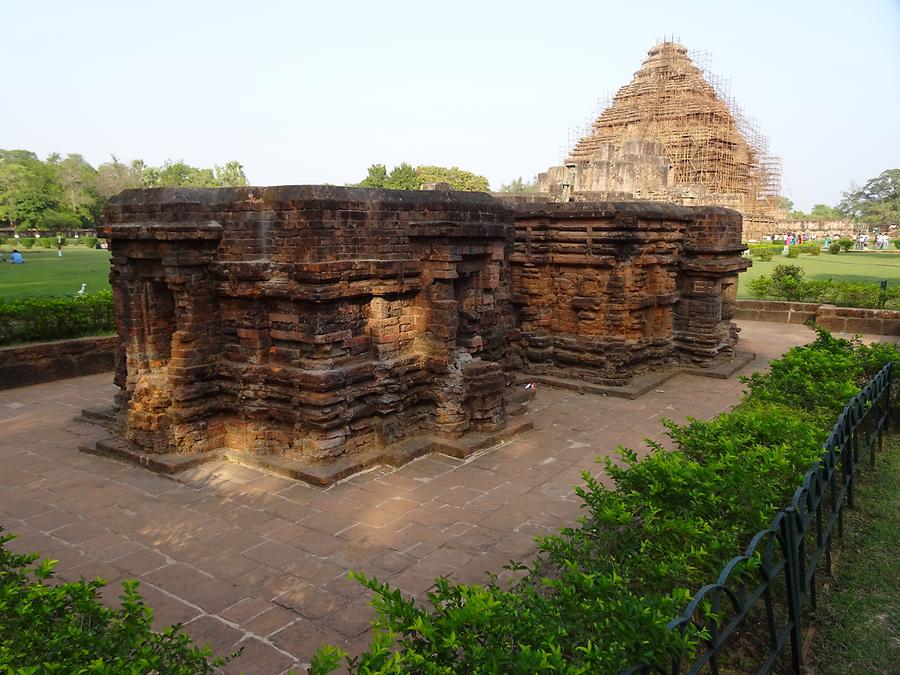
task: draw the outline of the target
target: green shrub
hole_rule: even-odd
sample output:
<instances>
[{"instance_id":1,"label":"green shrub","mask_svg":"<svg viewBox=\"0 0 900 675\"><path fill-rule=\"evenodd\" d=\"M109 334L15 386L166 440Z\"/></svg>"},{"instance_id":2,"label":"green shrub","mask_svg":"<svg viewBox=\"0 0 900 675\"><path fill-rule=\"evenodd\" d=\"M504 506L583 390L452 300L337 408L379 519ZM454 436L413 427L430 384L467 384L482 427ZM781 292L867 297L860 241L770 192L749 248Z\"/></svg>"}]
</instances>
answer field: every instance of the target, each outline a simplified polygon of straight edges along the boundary
<instances>
[{"instance_id":1,"label":"green shrub","mask_svg":"<svg viewBox=\"0 0 900 675\"><path fill-rule=\"evenodd\" d=\"M539 540L540 556L529 566L509 565L525 574L506 590L496 583L455 585L441 578L428 596L429 606L420 606L383 582L356 575L375 594L376 624L369 650L347 662L351 673L559 672L574 673L617 672L641 662L665 668L691 655L704 634L692 624L684 634L667 630L667 623L682 611L695 590L716 578L723 566L789 501L808 466L821 455L823 443L841 408L886 361L900 361L900 351L893 345L866 346L857 341L837 340L821 329L812 345L792 349L768 371L744 379L750 389L736 409L709 421L690 420L684 425L664 422L674 449L650 442L650 453L641 460L633 450L620 448L620 461L604 461L615 488L609 488L585 471L583 486L576 489L586 511L579 525ZM324 673L340 666L341 650L328 646L315 655L310 672ZM701 604L694 618L700 626L712 608ZM753 562L736 572L750 574ZM785 271L783 278L797 281L796 275Z\"/></svg>"},{"instance_id":2,"label":"green shrub","mask_svg":"<svg viewBox=\"0 0 900 675\"><path fill-rule=\"evenodd\" d=\"M892 242L895 247L895 248L900 249L900 238L895 238L897 239L893 239Z\"/></svg>"},{"instance_id":3,"label":"green shrub","mask_svg":"<svg viewBox=\"0 0 900 675\"><path fill-rule=\"evenodd\" d=\"M788 251L785 257L794 259L799 257L800 250L799 246L795 245L788 246Z\"/></svg>"},{"instance_id":4,"label":"green shrub","mask_svg":"<svg viewBox=\"0 0 900 675\"><path fill-rule=\"evenodd\" d=\"M17 245L15 245L18 249L19 247L29 249L33 247L36 238L30 237L21 237L17 240Z\"/></svg>"},{"instance_id":5,"label":"green shrub","mask_svg":"<svg viewBox=\"0 0 900 675\"><path fill-rule=\"evenodd\" d=\"M111 609L103 606L98 592L106 583L102 580L57 583L52 579L56 561L46 559L35 565L38 554L20 555L7 550L5 546L13 537L0 528L0 673L166 673L190 675L211 673L226 663L226 659L212 659L210 650L196 647L177 624L157 634L151 630L152 610L145 605L137 590L139 583L135 580L123 582L122 609Z\"/></svg>"},{"instance_id":6,"label":"green shrub","mask_svg":"<svg viewBox=\"0 0 900 675\"><path fill-rule=\"evenodd\" d=\"M753 296L762 299L768 298L779 300L797 302L821 302L830 295L833 284L832 280L811 280L805 279L805 271L797 265L778 265L773 271L771 277L763 275L751 281L749 285L749 290Z\"/></svg>"},{"instance_id":7,"label":"green shrub","mask_svg":"<svg viewBox=\"0 0 900 675\"><path fill-rule=\"evenodd\" d=\"M853 239L843 238L838 241L838 243L843 251L849 251L853 248L854 244Z\"/></svg>"},{"instance_id":8,"label":"green shrub","mask_svg":"<svg viewBox=\"0 0 900 675\"><path fill-rule=\"evenodd\" d=\"M778 265L772 272L771 276L774 281L781 281L788 278L794 279L798 281L802 280L805 275L805 271L798 265Z\"/></svg>"},{"instance_id":9,"label":"green shrub","mask_svg":"<svg viewBox=\"0 0 900 675\"><path fill-rule=\"evenodd\" d=\"M0 345L27 342L73 338L115 331L115 319L112 292L107 290L79 297L66 296L11 299L0 299Z\"/></svg>"},{"instance_id":10,"label":"green shrub","mask_svg":"<svg viewBox=\"0 0 900 675\"><path fill-rule=\"evenodd\" d=\"M846 307L900 309L900 286L889 287L885 290L881 289L880 284L843 281L805 279L802 268L792 265L778 265L770 276L764 275L750 281L748 288L754 298L796 302L825 303Z\"/></svg>"},{"instance_id":11,"label":"green shrub","mask_svg":"<svg viewBox=\"0 0 900 675\"><path fill-rule=\"evenodd\" d=\"M834 284L834 288L829 298L829 302L839 306L865 308L877 308L900 309L900 286L888 287L885 291L881 289L880 284L843 281Z\"/></svg>"},{"instance_id":12,"label":"green shrub","mask_svg":"<svg viewBox=\"0 0 900 675\"><path fill-rule=\"evenodd\" d=\"M94 248L98 240L98 237L82 237L79 239L80 243L88 248Z\"/></svg>"},{"instance_id":13,"label":"green shrub","mask_svg":"<svg viewBox=\"0 0 900 675\"><path fill-rule=\"evenodd\" d=\"M49 249L55 245L54 241L47 237L42 237L35 240L35 244L40 248Z\"/></svg>"},{"instance_id":14,"label":"green shrub","mask_svg":"<svg viewBox=\"0 0 900 675\"><path fill-rule=\"evenodd\" d=\"M842 249L841 245L837 242L833 242L830 246L828 250L830 254L839 254Z\"/></svg>"},{"instance_id":15,"label":"green shrub","mask_svg":"<svg viewBox=\"0 0 900 675\"><path fill-rule=\"evenodd\" d=\"M773 257L781 252L782 247L778 245L764 244L754 244L749 246L749 252L752 258L762 261L770 261Z\"/></svg>"},{"instance_id":16,"label":"green shrub","mask_svg":"<svg viewBox=\"0 0 900 675\"><path fill-rule=\"evenodd\" d=\"M773 283L771 278L766 275L761 275L761 276L751 280L748 286L750 292L752 296L758 299L765 299L773 297Z\"/></svg>"}]
</instances>

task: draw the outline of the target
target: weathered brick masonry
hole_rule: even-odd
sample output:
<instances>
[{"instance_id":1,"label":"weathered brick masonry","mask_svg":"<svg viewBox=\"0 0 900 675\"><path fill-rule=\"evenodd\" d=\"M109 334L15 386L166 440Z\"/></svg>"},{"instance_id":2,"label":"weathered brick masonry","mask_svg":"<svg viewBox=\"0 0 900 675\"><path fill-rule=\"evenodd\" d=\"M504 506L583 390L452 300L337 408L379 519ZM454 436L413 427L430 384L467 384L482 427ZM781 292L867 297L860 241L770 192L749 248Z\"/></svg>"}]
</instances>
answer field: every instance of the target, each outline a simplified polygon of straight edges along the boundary
<instances>
[{"instance_id":1,"label":"weathered brick masonry","mask_svg":"<svg viewBox=\"0 0 900 675\"><path fill-rule=\"evenodd\" d=\"M689 208L648 202L573 202L518 205L515 242L512 259L513 299L522 336L516 343L524 371L544 375L563 375L602 384L627 384L634 374L676 362L708 366L732 355L738 329L731 323L738 273L749 266L741 257L741 218L736 212L714 207Z\"/></svg>"},{"instance_id":2,"label":"weathered brick masonry","mask_svg":"<svg viewBox=\"0 0 900 675\"><path fill-rule=\"evenodd\" d=\"M748 265L740 256L740 215L717 207L691 208L649 203L508 205L485 194L438 191L415 192L296 186L272 188L135 190L122 193L107 205L104 234L111 242L114 290L120 341L116 377L127 445L149 455L202 455L225 447L246 457L273 458L312 465L333 463L417 436L448 439L500 432L508 426L507 395L517 370L553 373L616 385L645 369L684 359L704 366L731 354L737 334L730 321L737 273Z\"/></svg>"},{"instance_id":3,"label":"weathered brick masonry","mask_svg":"<svg viewBox=\"0 0 900 675\"><path fill-rule=\"evenodd\" d=\"M118 339L114 336L101 336L30 344L0 348L0 390L24 386L112 370L114 363L113 357Z\"/></svg>"}]
</instances>

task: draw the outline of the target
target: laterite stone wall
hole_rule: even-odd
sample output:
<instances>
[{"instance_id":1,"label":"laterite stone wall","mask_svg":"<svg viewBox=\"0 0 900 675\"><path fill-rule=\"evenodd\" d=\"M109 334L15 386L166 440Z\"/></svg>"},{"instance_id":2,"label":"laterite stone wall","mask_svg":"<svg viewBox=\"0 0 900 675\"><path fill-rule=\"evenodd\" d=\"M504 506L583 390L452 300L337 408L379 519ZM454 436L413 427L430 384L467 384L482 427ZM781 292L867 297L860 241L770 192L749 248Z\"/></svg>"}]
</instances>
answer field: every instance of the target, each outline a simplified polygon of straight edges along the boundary
<instances>
[{"instance_id":1,"label":"laterite stone wall","mask_svg":"<svg viewBox=\"0 0 900 675\"><path fill-rule=\"evenodd\" d=\"M219 448L309 462L329 462L369 448L393 445L419 433L446 438L502 430L507 423L505 392L519 370L624 385L637 373L680 360L709 366L730 355L737 335L730 321L737 275L749 263L740 257L740 215L721 208L691 208L655 203L510 204L477 192L371 190L314 186L269 188L136 190L123 192L108 203L103 234L111 243L113 284L120 341L116 373L126 441L144 453L201 453Z\"/></svg>"}]
</instances>

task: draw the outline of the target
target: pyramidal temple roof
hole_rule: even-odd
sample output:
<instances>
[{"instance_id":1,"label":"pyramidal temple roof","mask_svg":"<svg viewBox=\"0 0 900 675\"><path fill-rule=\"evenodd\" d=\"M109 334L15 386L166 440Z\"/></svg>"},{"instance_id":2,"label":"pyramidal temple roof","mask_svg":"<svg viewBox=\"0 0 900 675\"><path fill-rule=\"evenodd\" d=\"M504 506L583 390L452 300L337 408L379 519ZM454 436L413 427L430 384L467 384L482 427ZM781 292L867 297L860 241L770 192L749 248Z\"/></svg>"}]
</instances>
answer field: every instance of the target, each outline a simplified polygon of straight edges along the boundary
<instances>
[{"instance_id":1,"label":"pyramidal temple roof","mask_svg":"<svg viewBox=\"0 0 900 675\"><path fill-rule=\"evenodd\" d=\"M675 184L703 185L710 193L737 195L746 206L741 211L752 212L764 197L777 195L780 188L780 161L767 155L766 139L759 135L737 107L709 82L703 70L695 65L685 47L675 42L664 42L653 47L630 83L620 88L609 106L593 124L591 132L579 140L570 153L569 162L586 162L602 147L609 144L620 145L625 141L642 139L658 141L663 145L673 171Z\"/></svg>"}]
</instances>

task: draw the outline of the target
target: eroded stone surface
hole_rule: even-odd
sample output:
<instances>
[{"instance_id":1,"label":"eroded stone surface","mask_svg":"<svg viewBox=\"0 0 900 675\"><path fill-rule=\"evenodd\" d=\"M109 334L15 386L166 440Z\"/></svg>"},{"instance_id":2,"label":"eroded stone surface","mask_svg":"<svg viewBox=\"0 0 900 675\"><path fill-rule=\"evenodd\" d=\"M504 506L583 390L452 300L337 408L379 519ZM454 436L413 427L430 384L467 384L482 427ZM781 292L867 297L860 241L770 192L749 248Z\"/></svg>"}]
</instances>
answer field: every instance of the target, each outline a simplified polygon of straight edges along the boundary
<instances>
[{"instance_id":1,"label":"eroded stone surface","mask_svg":"<svg viewBox=\"0 0 900 675\"><path fill-rule=\"evenodd\" d=\"M513 302L519 318L520 338L517 343L521 366L528 372L581 379L600 384L626 385L635 374L681 362L709 366L732 355L738 332L731 322L739 272L747 268L748 262L741 257L740 216L735 212L715 207L689 208L643 202L619 203L522 203L517 210L515 243L512 260Z\"/></svg>"},{"instance_id":2,"label":"eroded stone surface","mask_svg":"<svg viewBox=\"0 0 900 675\"><path fill-rule=\"evenodd\" d=\"M126 415L125 438L148 453L202 452L219 447L309 461L324 461L371 446L385 446L413 434L428 433L454 438L472 431L495 431L505 426L506 341L511 325L508 252L512 234L512 210L485 195L438 192L416 193L313 187L255 189L134 191L110 202L104 234L110 238L119 329L123 339L117 374Z\"/></svg>"},{"instance_id":3,"label":"eroded stone surface","mask_svg":"<svg viewBox=\"0 0 900 675\"><path fill-rule=\"evenodd\" d=\"M144 456L201 455L223 448L302 477L294 464L365 466L352 460L376 448L401 447L413 437L457 439L477 444L509 427L510 389L518 371L574 378L602 384L627 384L633 375L681 361L710 366L731 354L737 334L730 321L738 272L749 264L740 257L740 215L719 207L689 208L650 203L506 203L484 194L435 191L419 192L297 186L273 188L135 190L122 193L107 205L104 235L110 239L120 345L116 373L126 444Z\"/></svg>"}]
</instances>

